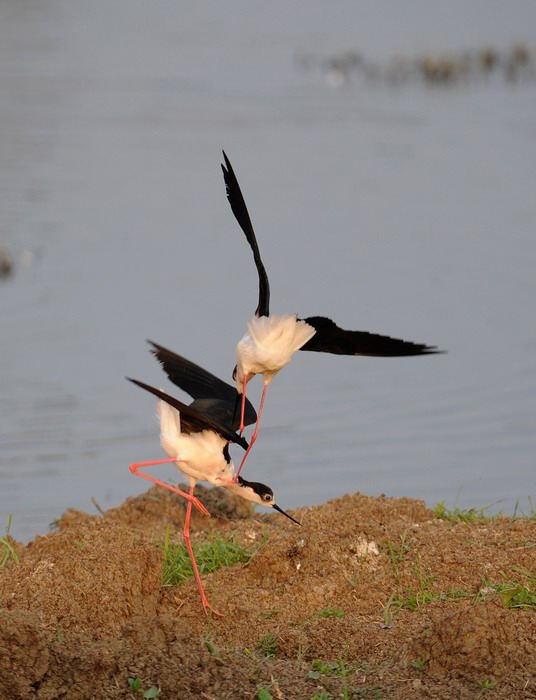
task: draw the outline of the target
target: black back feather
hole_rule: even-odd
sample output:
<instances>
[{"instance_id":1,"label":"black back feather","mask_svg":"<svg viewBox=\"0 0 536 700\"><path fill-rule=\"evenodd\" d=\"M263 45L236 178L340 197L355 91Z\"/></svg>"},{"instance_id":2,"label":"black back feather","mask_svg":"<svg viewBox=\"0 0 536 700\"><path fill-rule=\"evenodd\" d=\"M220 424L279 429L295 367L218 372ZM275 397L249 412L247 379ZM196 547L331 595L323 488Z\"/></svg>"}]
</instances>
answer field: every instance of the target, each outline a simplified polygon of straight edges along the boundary
<instances>
[{"instance_id":1,"label":"black back feather","mask_svg":"<svg viewBox=\"0 0 536 700\"><path fill-rule=\"evenodd\" d=\"M239 412L236 408L238 395L235 387L228 384L198 365L152 341L148 341L152 347L151 351L161 365L171 382L189 394L194 400L190 406L219 423L234 431L239 428L240 420ZM246 399L244 422L246 426L255 423L257 419L256 411L250 401Z\"/></svg>"},{"instance_id":2,"label":"black back feather","mask_svg":"<svg viewBox=\"0 0 536 700\"><path fill-rule=\"evenodd\" d=\"M238 444L246 450L248 446L247 441L235 432L217 422L204 414L172 397L161 390L157 389L138 380L127 377L128 380L140 387L156 396L170 405L180 412L181 431L187 434L210 430L218 434L225 439Z\"/></svg>"}]
</instances>

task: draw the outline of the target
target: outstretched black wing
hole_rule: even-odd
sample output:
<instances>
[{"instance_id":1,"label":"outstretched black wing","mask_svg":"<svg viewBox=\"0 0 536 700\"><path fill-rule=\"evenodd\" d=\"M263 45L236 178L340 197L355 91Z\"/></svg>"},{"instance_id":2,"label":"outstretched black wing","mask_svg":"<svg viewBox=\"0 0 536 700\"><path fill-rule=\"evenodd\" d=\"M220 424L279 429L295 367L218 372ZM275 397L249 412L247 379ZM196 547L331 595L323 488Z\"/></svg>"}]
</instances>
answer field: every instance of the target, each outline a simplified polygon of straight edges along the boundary
<instances>
[{"instance_id":1,"label":"outstretched black wing","mask_svg":"<svg viewBox=\"0 0 536 700\"><path fill-rule=\"evenodd\" d=\"M237 399L237 393L236 388L226 383L196 364L152 341L148 340L152 347L151 351L161 365L164 371L172 382L190 395L195 400L190 406L232 430L237 430L240 422L239 411L235 410ZM250 401L246 399L244 424L249 425L255 423L257 419L256 411Z\"/></svg>"},{"instance_id":2,"label":"outstretched black wing","mask_svg":"<svg viewBox=\"0 0 536 700\"><path fill-rule=\"evenodd\" d=\"M258 316L269 316L269 301L270 293L269 282L267 274L261 258L255 234L243 196L236 177L229 160L222 150L225 165L221 165L226 187L227 197L232 210L252 249L255 263L257 268L259 279L259 302L255 314Z\"/></svg>"},{"instance_id":3,"label":"outstretched black wing","mask_svg":"<svg viewBox=\"0 0 536 700\"><path fill-rule=\"evenodd\" d=\"M436 346L430 346L367 332L345 330L337 326L331 319L324 317L311 317L304 320L316 330L315 334L305 345L299 348L303 351L311 351L345 355L361 355L383 357L407 356L440 353Z\"/></svg>"},{"instance_id":4,"label":"outstretched black wing","mask_svg":"<svg viewBox=\"0 0 536 700\"><path fill-rule=\"evenodd\" d=\"M173 407L180 412L181 430L186 434L207 430L211 430L226 439L239 445L246 450L248 446L247 441L235 432L215 421L209 417L160 390L155 388L140 381L127 377L127 379L142 388L158 397Z\"/></svg>"}]
</instances>

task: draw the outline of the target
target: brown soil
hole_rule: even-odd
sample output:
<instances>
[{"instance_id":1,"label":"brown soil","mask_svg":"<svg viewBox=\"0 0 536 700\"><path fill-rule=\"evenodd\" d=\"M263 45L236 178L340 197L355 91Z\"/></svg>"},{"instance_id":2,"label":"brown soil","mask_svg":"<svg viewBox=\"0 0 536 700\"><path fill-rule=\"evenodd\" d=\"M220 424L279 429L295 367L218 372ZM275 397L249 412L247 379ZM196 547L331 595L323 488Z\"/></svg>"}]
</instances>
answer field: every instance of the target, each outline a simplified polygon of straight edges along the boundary
<instances>
[{"instance_id":1,"label":"brown soil","mask_svg":"<svg viewBox=\"0 0 536 700\"><path fill-rule=\"evenodd\" d=\"M536 521L527 519L500 519L465 523L439 520L422 502L406 499L372 498L357 494L292 512L304 524L301 528L279 515L254 516L225 492L198 490L214 517L193 517L193 538L216 534L252 545L267 538L250 562L203 576L208 597L224 618L205 617L193 579L175 587L162 587L162 544L168 524L180 535L184 510L173 495L156 488L99 517L69 510L55 533L16 547L21 561L0 571L0 698L133 699L127 678L139 678L145 691L157 685L160 698L253 699L263 687L275 698L299 699L324 698L536 698L536 617L533 609L510 609L486 582L521 580L536 569Z\"/></svg>"}]
</instances>

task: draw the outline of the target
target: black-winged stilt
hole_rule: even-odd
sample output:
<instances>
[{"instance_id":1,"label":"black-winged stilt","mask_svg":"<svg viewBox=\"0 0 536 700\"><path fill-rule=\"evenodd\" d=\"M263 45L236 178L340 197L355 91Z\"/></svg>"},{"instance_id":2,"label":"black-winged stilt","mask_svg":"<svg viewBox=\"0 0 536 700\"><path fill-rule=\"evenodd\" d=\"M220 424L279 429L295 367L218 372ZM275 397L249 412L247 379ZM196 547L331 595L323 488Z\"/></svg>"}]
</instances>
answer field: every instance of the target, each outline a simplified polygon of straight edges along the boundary
<instances>
[{"instance_id":1,"label":"black-winged stilt","mask_svg":"<svg viewBox=\"0 0 536 700\"><path fill-rule=\"evenodd\" d=\"M195 400L188 407L193 408L231 431L238 429L238 418L236 408L236 389L195 363L152 341L147 341L152 347L151 352L159 362L170 380ZM273 508L298 524L301 524L278 506L275 501L272 489L263 483L246 481L241 477L228 481L224 478L221 485L243 498L257 504ZM254 408L250 401L246 399L244 425L256 423L257 416Z\"/></svg>"},{"instance_id":2,"label":"black-winged stilt","mask_svg":"<svg viewBox=\"0 0 536 700\"><path fill-rule=\"evenodd\" d=\"M192 504L204 515L210 516L209 511L194 494L196 480L203 480L215 486L220 486L233 478L234 470L229 451L229 442L235 442L247 449L247 442L234 433L160 390L134 379L127 378L135 384L152 393L160 399L158 406L161 445L169 458L130 464L131 472L178 494L187 500L187 505L183 535L189 555L205 612L209 609L219 615L210 605L204 591L190 540L190 523ZM188 478L190 487L188 493L138 470L167 462L174 462L179 470Z\"/></svg>"},{"instance_id":3,"label":"black-winged stilt","mask_svg":"<svg viewBox=\"0 0 536 700\"><path fill-rule=\"evenodd\" d=\"M236 364L233 374L238 394L242 394L241 413L239 432L243 432L245 425L244 421L247 383L255 374L263 374L264 386L253 435L237 473L238 477L257 437L263 406L268 385L280 370L289 363L297 350L324 352L335 354L386 357L432 354L440 352L436 347L367 332L345 330L339 327L329 318L317 316L300 319L294 314L271 316L269 311L270 291L268 276L262 260L254 230L239 184L227 155L223 152L224 163L222 167L228 201L235 216L252 250L259 279L259 297L255 314L248 323L248 333L239 341L236 351Z\"/></svg>"},{"instance_id":4,"label":"black-winged stilt","mask_svg":"<svg viewBox=\"0 0 536 700\"><path fill-rule=\"evenodd\" d=\"M179 495L187 500L187 506L183 534L185 544L187 548L205 612L212 610L214 614L221 615L209 603L204 590L190 540L190 524L192 505L205 515L210 516L209 512L199 499L194 495L196 480L204 480L214 486L222 486L250 501L263 505L272 507L293 521L298 522L275 504L272 490L267 486L235 478L234 467L229 451L229 442L235 442L247 450L248 442L231 430L202 413L170 396L162 391L135 379L126 378L130 381L153 394L159 398L158 407L161 445L169 459L154 460L130 464L131 472ZM138 470L172 461L189 480L189 493Z\"/></svg>"}]
</instances>

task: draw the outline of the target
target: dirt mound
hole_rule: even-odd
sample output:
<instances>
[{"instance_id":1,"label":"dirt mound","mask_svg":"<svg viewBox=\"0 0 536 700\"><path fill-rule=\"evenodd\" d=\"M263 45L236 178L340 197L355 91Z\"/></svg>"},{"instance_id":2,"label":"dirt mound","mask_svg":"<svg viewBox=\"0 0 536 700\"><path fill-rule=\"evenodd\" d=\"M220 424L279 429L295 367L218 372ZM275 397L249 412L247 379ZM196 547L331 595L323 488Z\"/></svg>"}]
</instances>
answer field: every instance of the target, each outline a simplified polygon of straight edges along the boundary
<instances>
[{"instance_id":1,"label":"dirt mound","mask_svg":"<svg viewBox=\"0 0 536 700\"><path fill-rule=\"evenodd\" d=\"M20 564L11 561L0 573L0 698L141 698L129 686L128 679L138 679L143 692L156 685L160 698L255 698L260 687L269 690L272 698L500 698L536 698L536 623L533 604L517 610L505 605L504 586L518 587L530 604L536 572L536 521L527 519L456 522L437 519L423 503L409 499L372 498L357 494L293 512L302 528L277 515L251 517L243 502L220 490L196 492L213 514L212 519L195 514L192 520L192 541L218 536L257 550L248 563L202 575L211 604L224 614L223 620L204 616L193 579L173 587L163 586L163 544L167 531L179 540L185 509L175 496L156 488L98 517L69 510L55 533L19 547Z\"/></svg>"},{"instance_id":2,"label":"dirt mound","mask_svg":"<svg viewBox=\"0 0 536 700\"><path fill-rule=\"evenodd\" d=\"M494 600L485 604L468 606L437 618L417 643L412 646L412 655L427 661L431 675L449 675L460 678L497 680L503 677L514 677L518 675L528 675L536 679L536 621L533 614L528 616L512 614L501 600Z\"/></svg>"},{"instance_id":3,"label":"dirt mound","mask_svg":"<svg viewBox=\"0 0 536 700\"><path fill-rule=\"evenodd\" d=\"M162 578L162 563L161 552L139 534L123 526L111 529L102 517L86 517L84 521L49 537L38 537L29 545L18 566L13 566L3 574L2 590L9 591L7 605L11 608L23 609L38 613L49 629L57 629L64 633L73 628L93 636L117 631L118 627L134 613L155 615Z\"/></svg>"}]
</instances>

